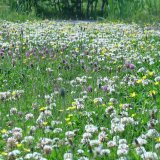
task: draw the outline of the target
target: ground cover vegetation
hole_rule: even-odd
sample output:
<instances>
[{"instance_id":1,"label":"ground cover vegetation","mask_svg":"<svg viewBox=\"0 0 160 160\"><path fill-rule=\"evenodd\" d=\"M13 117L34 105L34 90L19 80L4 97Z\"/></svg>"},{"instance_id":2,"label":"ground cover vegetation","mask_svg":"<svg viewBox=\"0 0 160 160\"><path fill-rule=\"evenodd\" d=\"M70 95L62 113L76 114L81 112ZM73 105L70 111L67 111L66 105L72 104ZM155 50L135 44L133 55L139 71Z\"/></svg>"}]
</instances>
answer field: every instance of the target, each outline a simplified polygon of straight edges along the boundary
<instances>
[{"instance_id":1,"label":"ground cover vegetation","mask_svg":"<svg viewBox=\"0 0 160 160\"><path fill-rule=\"evenodd\" d=\"M5 21L0 21L0 131L0 159L5 160L24 160L28 159L43 160L49 159L54 160L101 160L105 159L114 160L158 160L160 157L160 116L159 108L160 104L160 96L159 92L160 84L160 32L157 28L148 26L142 27L136 24L112 23L65 21L59 22L46 20L42 21L11 22Z\"/></svg>"}]
</instances>

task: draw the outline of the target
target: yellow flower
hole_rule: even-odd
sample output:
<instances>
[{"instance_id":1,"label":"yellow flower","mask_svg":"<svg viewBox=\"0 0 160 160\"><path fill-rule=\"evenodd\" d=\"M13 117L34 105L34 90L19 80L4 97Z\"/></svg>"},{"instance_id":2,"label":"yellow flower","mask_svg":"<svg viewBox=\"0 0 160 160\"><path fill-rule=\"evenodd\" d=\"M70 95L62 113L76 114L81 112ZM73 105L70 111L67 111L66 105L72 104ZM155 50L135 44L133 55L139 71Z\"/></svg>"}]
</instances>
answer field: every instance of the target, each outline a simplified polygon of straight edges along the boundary
<instances>
[{"instance_id":1,"label":"yellow flower","mask_svg":"<svg viewBox=\"0 0 160 160\"><path fill-rule=\"evenodd\" d=\"M142 77L143 80L147 78L146 74L145 76Z\"/></svg>"},{"instance_id":2,"label":"yellow flower","mask_svg":"<svg viewBox=\"0 0 160 160\"><path fill-rule=\"evenodd\" d=\"M76 102L72 102L72 106L75 106L76 104Z\"/></svg>"},{"instance_id":3,"label":"yellow flower","mask_svg":"<svg viewBox=\"0 0 160 160\"><path fill-rule=\"evenodd\" d=\"M25 153L26 152L30 152L30 149L24 148Z\"/></svg>"},{"instance_id":4,"label":"yellow flower","mask_svg":"<svg viewBox=\"0 0 160 160\"><path fill-rule=\"evenodd\" d=\"M1 155L6 156L7 156L7 153L6 152L2 152Z\"/></svg>"},{"instance_id":5,"label":"yellow flower","mask_svg":"<svg viewBox=\"0 0 160 160\"><path fill-rule=\"evenodd\" d=\"M106 107L106 104L102 104L103 107Z\"/></svg>"},{"instance_id":6,"label":"yellow flower","mask_svg":"<svg viewBox=\"0 0 160 160\"><path fill-rule=\"evenodd\" d=\"M160 142L160 137L156 137L158 138L155 138L156 142Z\"/></svg>"},{"instance_id":7,"label":"yellow flower","mask_svg":"<svg viewBox=\"0 0 160 160\"><path fill-rule=\"evenodd\" d=\"M42 107L38 110L43 111L47 110L46 109L46 107Z\"/></svg>"},{"instance_id":8,"label":"yellow flower","mask_svg":"<svg viewBox=\"0 0 160 160\"><path fill-rule=\"evenodd\" d=\"M94 100L95 105L98 101L98 99L94 99Z\"/></svg>"},{"instance_id":9,"label":"yellow flower","mask_svg":"<svg viewBox=\"0 0 160 160\"><path fill-rule=\"evenodd\" d=\"M68 125L72 125L72 122L67 122Z\"/></svg>"},{"instance_id":10,"label":"yellow flower","mask_svg":"<svg viewBox=\"0 0 160 160\"><path fill-rule=\"evenodd\" d=\"M77 48L74 50L77 52L79 52L79 49Z\"/></svg>"},{"instance_id":11,"label":"yellow flower","mask_svg":"<svg viewBox=\"0 0 160 160\"><path fill-rule=\"evenodd\" d=\"M18 148L22 147L22 145L23 144L19 143L16 145Z\"/></svg>"},{"instance_id":12,"label":"yellow flower","mask_svg":"<svg viewBox=\"0 0 160 160\"><path fill-rule=\"evenodd\" d=\"M68 117L73 117L73 114L69 114Z\"/></svg>"},{"instance_id":13,"label":"yellow flower","mask_svg":"<svg viewBox=\"0 0 160 160\"><path fill-rule=\"evenodd\" d=\"M43 122L43 124L45 127L48 123L49 122Z\"/></svg>"},{"instance_id":14,"label":"yellow flower","mask_svg":"<svg viewBox=\"0 0 160 160\"><path fill-rule=\"evenodd\" d=\"M132 114L131 117L135 117L136 115L137 114Z\"/></svg>"},{"instance_id":15,"label":"yellow flower","mask_svg":"<svg viewBox=\"0 0 160 160\"><path fill-rule=\"evenodd\" d=\"M123 104L119 104L119 107L122 108Z\"/></svg>"},{"instance_id":16,"label":"yellow flower","mask_svg":"<svg viewBox=\"0 0 160 160\"><path fill-rule=\"evenodd\" d=\"M130 97L134 98L134 96L135 98L137 94L134 92L130 94Z\"/></svg>"},{"instance_id":17,"label":"yellow flower","mask_svg":"<svg viewBox=\"0 0 160 160\"><path fill-rule=\"evenodd\" d=\"M14 90L12 93L12 96L15 96L16 94L16 92Z\"/></svg>"},{"instance_id":18,"label":"yellow flower","mask_svg":"<svg viewBox=\"0 0 160 160\"><path fill-rule=\"evenodd\" d=\"M70 121L70 117L69 117L64 120L69 121Z\"/></svg>"},{"instance_id":19,"label":"yellow flower","mask_svg":"<svg viewBox=\"0 0 160 160\"><path fill-rule=\"evenodd\" d=\"M153 84L158 85L159 85L159 82L156 82Z\"/></svg>"},{"instance_id":20,"label":"yellow flower","mask_svg":"<svg viewBox=\"0 0 160 160\"><path fill-rule=\"evenodd\" d=\"M60 109L59 112L63 112L65 110Z\"/></svg>"},{"instance_id":21,"label":"yellow flower","mask_svg":"<svg viewBox=\"0 0 160 160\"><path fill-rule=\"evenodd\" d=\"M114 104L112 102L108 102L108 105L112 106Z\"/></svg>"},{"instance_id":22,"label":"yellow flower","mask_svg":"<svg viewBox=\"0 0 160 160\"><path fill-rule=\"evenodd\" d=\"M153 76L154 74L154 72L148 72L149 77L150 76Z\"/></svg>"},{"instance_id":23,"label":"yellow flower","mask_svg":"<svg viewBox=\"0 0 160 160\"><path fill-rule=\"evenodd\" d=\"M8 130L4 129L2 130L1 131L2 135L3 134L7 133L7 131Z\"/></svg>"},{"instance_id":24,"label":"yellow flower","mask_svg":"<svg viewBox=\"0 0 160 160\"><path fill-rule=\"evenodd\" d=\"M138 84L142 83L142 79L140 79L136 81Z\"/></svg>"},{"instance_id":25,"label":"yellow flower","mask_svg":"<svg viewBox=\"0 0 160 160\"><path fill-rule=\"evenodd\" d=\"M152 90L149 92L150 96L156 95L157 92L154 90Z\"/></svg>"},{"instance_id":26,"label":"yellow flower","mask_svg":"<svg viewBox=\"0 0 160 160\"><path fill-rule=\"evenodd\" d=\"M71 106L73 107L69 107L65 110L69 111L67 110L72 110L76 109L76 106Z\"/></svg>"}]
</instances>

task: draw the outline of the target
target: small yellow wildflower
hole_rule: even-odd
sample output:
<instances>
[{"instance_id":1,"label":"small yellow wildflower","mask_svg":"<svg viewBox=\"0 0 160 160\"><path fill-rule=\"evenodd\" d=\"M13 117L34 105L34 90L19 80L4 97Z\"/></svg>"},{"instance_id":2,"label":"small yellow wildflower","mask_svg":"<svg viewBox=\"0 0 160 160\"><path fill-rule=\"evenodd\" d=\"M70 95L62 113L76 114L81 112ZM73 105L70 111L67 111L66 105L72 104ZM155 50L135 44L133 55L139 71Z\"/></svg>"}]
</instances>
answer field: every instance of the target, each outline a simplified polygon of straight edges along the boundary
<instances>
[{"instance_id":1,"label":"small yellow wildflower","mask_svg":"<svg viewBox=\"0 0 160 160\"><path fill-rule=\"evenodd\" d=\"M103 107L106 107L106 104L102 104Z\"/></svg>"},{"instance_id":2,"label":"small yellow wildflower","mask_svg":"<svg viewBox=\"0 0 160 160\"><path fill-rule=\"evenodd\" d=\"M68 117L73 117L73 114L69 114Z\"/></svg>"},{"instance_id":3,"label":"small yellow wildflower","mask_svg":"<svg viewBox=\"0 0 160 160\"><path fill-rule=\"evenodd\" d=\"M130 97L134 98L134 96L135 98L137 94L134 92L130 94Z\"/></svg>"},{"instance_id":4,"label":"small yellow wildflower","mask_svg":"<svg viewBox=\"0 0 160 160\"><path fill-rule=\"evenodd\" d=\"M94 100L95 105L98 101L98 99L94 99Z\"/></svg>"},{"instance_id":5,"label":"small yellow wildflower","mask_svg":"<svg viewBox=\"0 0 160 160\"><path fill-rule=\"evenodd\" d=\"M19 143L16 145L18 148L22 147L22 145L23 144Z\"/></svg>"},{"instance_id":6,"label":"small yellow wildflower","mask_svg":"<svg viewBox=\"0 0 160 160\"><path fill-rule=\"evenodd\" d=\"M154 74L154 72L148 72L149 77L150 76L153 76Z\"/></svg>"},{"instance_id":7,"label":"small yellow wildflower","mask_svg":"<svg viewBox=\"0 0 160 160\"><path fill-rule=\"evenodd\" d=\"M46 107L42 107L38 110L43 111L47 110L46 109Z\"/></svg>"},{"instance_id":8,"label":"small yellow wildflower","mask_svg":"<svg viewBox=\"0 0 160 160\"><path fill-rule=\"evenodd\" d=\"M78 107L74 106L73 107L69 107L65 110L69 111L67 110L73 110L77 108Z\"/></svg>"},{"instance_id":9,"label":"small yellow wildflower","mask_svg":"<svg viewBox=\"0 0 160 160\"><path fill-rule=\"evenodd\" d=\"M30 149L24 148L25 153L26 152L30 152Z\"/></svg>"},{"instance_id":10,"label":"small yellow wildflower","mask_svg":"<svg viewBox=\"0 0 160 160\"><path fill-rule=\"evenodd\" d=\"M156 95L157 92L154 90L152 90L149 92L150 96Z\"/></svg>"},{"instance_id":11,"label":"small yellow wildflower","mask_svg":"<svg viewBox=\"0 0 160 160\"><path fill-rule=\"evenodd\" d=\"M77 52L79 52L79 49L77 48L74 50Z\"/></svg>"},{"instance_id":12,"label":"small yellow wildflower","mask_svg":"<svg viewBox=\"0 0 160 160\"><path fill-rule=\"evenodd\" d=\"M45 127L48 123L49 122L43 122L43 124Z\"/></svg>"},{"instance_id":13,"label":"small yellow wildflower","mask_svg":"<svg viewBox=\"0 0 160 160\"><path fill-rule=\"evenodd\" d=\"M65 119L68 123L70 121L70 117L69 117Z\"/></svg>"},{"instance_id":14,"label":"small yellow wildflower","mask_svg":"<svg viewBox=\"0 0 160 160\"><path fill-rule=\"evenodd\" d=\"M156 137L158 138L155 138L156 142L160 142L160 137Z\"/></svg>"},{"instance_id":15,"label":"small yellow wildflower","mask_svg":"<svg viewBox=\"0 0 160 160\"><path fill-rule=\"evenodd\" d=\"M16 92L14 90L12 93L12 96L15 96L16 94Z\"/></svg>"},{"instance_id":16,"label":"small yellow wildflower","mask_svg":"<svg viewBox=\"0 0 160 160\"><path fill-rule=\"evenodd\" d=\"M72 122L67 122L68 125L72 125Z\"/></svg>"},{"instance_id":17,"label":"small yellow wildflower","mask_svg":"<svg viewBox=\"0 0 160 160\"><path fill-rule=\"evenodd\" d=\"M63 112L65 110L60 109L59 112Z\"/></svg>"},{"instance_id":18,"label":"small yellow wildflower","mask_svg":"<svg viewBox=\"0 0 160 160\"><path fill-rule=\"evenodd\" d=\"M156 82L153 84L158 85L159 85L159 82Z\"/></svg>"},{"instance_id":19,"label":"small yellow wildflower","mask_svg":"<svg viewBox=\"0 0 160 160\"><path fill-rule=\"evenodd\" d=\"M148 77L146 75L141 78L144 80Z\"/></svg>"},{"instance_id":20,"label":"small yellow wildflower","mask_svg":"<svg viewBox=\"0 0 160 160\"><path fill-rule=\"evenodd\" d=\"M136 115L137 114L132 114L131 117L135 117Z\"/></svg>"},{"instance_id":21,"label":"small yellow wildflower","mask_svg":"<svg viewBox=\"0 0 160 160\"><path fill-rule=\"evenodd\" d=\"M123 104L119 104L119 107L122 108Z\"/></svg>"},{"instance_id":22,"label":"small yellow wildflower","mask_svg":"<svg viewBox=\"0 0 160 160\"><path fill-rule=\"evenodd\" d=\"M108 102L108 105L112 106L114 104L112 102Z\"/></svg>"},{"instance_id":23,"label":"small yellow wildflower","mask_svg":"<svg viewBox=\"0 0 160 160\"><path fill-rule=\"evenodd\" d=\"M135 82L139 84L142 83L142 79L140 79Z\"/></svg>"},{"instance_id":24,"label":"small yellow wildflower","mask_svg":"<svg viewBox=\"0 0 160 160\"><path fill-rule=\"evenodd\" d=\"M3 134L7 133L7 131L8 130L4 129L2 130L1 131L2 135Z\"/></svg>"},{"instance_id":25,"label":"small yellow wildflower","mask_svg":"<svg viewBox=\"0 0 160 160\"><path fill-rule=\"evenodd\" d=\"M6 152L2 152L1 155L3 156L7 156L7 153Z\"/></svg>"},{"instance_id":26,"label":"small yellow wildflower","mask_svg":"<svg viewBox=\"0 0 160 160\"><path fill-rule=\"evenodd\" d=\"M76 104L76 102L72 102L72 106L75 106Z\"/></svg>"}]
</instances>

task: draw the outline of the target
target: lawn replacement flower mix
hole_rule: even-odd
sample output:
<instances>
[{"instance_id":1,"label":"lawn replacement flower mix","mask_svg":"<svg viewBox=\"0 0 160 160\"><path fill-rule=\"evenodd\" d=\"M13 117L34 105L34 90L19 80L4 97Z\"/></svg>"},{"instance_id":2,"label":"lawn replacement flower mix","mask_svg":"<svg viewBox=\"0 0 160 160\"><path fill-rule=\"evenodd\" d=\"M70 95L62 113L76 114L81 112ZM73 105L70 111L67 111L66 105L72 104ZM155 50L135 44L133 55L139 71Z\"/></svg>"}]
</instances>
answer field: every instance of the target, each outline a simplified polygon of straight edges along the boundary
<instances>
[{"instance_id":1,"label":"lawn replacement flower mix","mask_svg":"<svg viewBox=\"0 0 160 160\"><path fill-rule=\"evenodd\" d=\"M65 21L59 22L46 20L41 21L18 23L3 21L0 24L0 133L0 160L25 160L29 159L38 160L138 160L156 160L160 159L160 82L160 31L148 26L142 27L135 24L125 24L71 21Z\"/></svg>"}]
</instances>

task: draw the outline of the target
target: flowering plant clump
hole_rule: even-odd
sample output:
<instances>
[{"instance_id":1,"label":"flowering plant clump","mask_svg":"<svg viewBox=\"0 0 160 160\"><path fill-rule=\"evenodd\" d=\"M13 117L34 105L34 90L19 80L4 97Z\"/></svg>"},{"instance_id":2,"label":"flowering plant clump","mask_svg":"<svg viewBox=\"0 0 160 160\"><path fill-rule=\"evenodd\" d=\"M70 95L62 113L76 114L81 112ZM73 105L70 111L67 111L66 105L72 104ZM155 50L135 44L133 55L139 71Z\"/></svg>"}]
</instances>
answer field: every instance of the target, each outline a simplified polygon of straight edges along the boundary
<instances>
[{"instance_id":1,"label":"flowering plant clump","mask_svg":"<svg viewBox=\"0 0 160 160\"><path fill-rule=\"evenodd\" d=\"M160 157L160 92L160 32L157 30L148 30L148 25L142 28L136 24L126 24L87 22L62 21L60 22L45 20L41 21L18 23L3 21L0 24L0 81L0 117L1 121L0 126L0 159L5 160L24 160L28 159L41 160L72 160L76 159L81 160L101 160L105 159L112 160L125 160L129 159L140 160L158 160Z\"/></svg>"}]
</instances>

